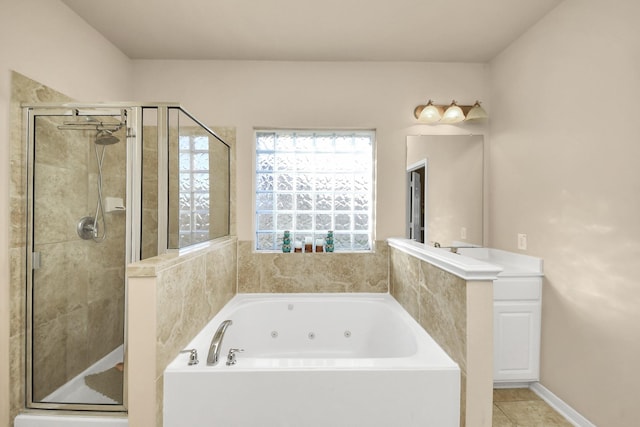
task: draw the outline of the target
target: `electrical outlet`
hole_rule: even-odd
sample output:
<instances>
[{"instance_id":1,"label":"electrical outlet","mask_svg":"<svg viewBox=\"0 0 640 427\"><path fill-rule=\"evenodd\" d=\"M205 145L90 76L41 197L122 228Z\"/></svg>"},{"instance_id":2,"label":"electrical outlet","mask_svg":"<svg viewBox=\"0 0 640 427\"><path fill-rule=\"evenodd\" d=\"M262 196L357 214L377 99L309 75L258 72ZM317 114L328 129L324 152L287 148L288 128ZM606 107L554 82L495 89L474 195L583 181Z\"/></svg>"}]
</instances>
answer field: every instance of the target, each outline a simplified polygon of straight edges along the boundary
<instances>
[{"instance_id":1,"label":"electrical outlet","mask_svg":"<svg viewBox=\"0 0 640 427\"><path fill-rule=\"evenodd\" d=\"M520 234L520 232L517 236L518 240L518 244L517 245L519 250L527 250L527 235L525 234Z\"/></svg>"},{"instance_id":2,"label":"electrical outlet","mask_svg":"<svg viewBox=\"0 0 640 427\"><path fill-rule=\"evenodd\" d=\"M460 238L462 239L466 239L467 237L467 231L466 227L462 227L460 230Z\"/></svg>"}]
</instances>

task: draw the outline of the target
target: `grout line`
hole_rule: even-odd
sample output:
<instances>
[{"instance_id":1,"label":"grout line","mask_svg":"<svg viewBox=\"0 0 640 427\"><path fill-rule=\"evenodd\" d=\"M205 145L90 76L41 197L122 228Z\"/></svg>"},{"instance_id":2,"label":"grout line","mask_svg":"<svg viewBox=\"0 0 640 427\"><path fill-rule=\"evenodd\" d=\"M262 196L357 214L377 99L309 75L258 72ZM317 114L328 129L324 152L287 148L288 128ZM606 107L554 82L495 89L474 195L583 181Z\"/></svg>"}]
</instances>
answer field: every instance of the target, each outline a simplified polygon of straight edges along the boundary
<instances>
[{"instance_id":1,"label":"grout line","mask_svg":"<svg viewBox=\"0 0 640 427\"><path fill-rule=\"evenodd\" d=\"M495 408L502 413L513 426L515 426L517 425L516 422L509 417L495 402L494 404Z\"/></svg>"}]
</instances>

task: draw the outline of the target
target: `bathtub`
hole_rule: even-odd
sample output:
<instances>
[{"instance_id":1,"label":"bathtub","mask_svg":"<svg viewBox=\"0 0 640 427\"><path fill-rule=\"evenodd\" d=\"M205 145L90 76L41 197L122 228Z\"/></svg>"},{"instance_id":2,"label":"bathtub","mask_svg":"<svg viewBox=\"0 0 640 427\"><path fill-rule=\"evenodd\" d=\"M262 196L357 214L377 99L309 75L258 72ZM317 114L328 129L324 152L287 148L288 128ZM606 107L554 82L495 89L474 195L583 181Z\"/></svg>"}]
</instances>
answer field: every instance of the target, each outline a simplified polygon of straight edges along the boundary
<instances>
[{"instance_id":1,"label":"bathtub","mask_svg":"<svg viewBox=\"0 0 640 427\"><path fill-rule=\"evenodd\" d=\"M164 371L163 415L165 427L211 425L230 426L386 426L432 426L436 427L459 426L460 388L460 371L458 366L389 294L237 294L186 347L198 350L199 364L189 366L189 354L179 354ZM227 318L234 322L226 329L218 365L206 366L209 345L218 326ZM244 349L236 357L236 365L226 366L229 348Z\"/></svg>"}]
</instances>

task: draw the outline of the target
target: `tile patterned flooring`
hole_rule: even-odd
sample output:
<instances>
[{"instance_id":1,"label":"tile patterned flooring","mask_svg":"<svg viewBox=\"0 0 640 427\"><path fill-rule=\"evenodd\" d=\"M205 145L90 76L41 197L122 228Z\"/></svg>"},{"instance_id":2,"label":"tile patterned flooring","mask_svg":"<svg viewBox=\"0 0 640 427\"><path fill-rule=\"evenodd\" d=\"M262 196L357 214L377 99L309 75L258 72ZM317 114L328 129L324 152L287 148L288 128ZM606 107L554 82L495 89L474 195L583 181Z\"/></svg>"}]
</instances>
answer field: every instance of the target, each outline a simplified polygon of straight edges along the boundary
<instances>
[{"instance_id":1,"label":"tile patterned flooring","mask_svg":"<svg viewBox=\"0 0 640 427\"><path fill-rule=\"evenodd\" d=\"M493 396L493 427L572 427L572 424L559 414L531 390L524 388L519 389L494 389Z\"/></svg>"}]
</instances>

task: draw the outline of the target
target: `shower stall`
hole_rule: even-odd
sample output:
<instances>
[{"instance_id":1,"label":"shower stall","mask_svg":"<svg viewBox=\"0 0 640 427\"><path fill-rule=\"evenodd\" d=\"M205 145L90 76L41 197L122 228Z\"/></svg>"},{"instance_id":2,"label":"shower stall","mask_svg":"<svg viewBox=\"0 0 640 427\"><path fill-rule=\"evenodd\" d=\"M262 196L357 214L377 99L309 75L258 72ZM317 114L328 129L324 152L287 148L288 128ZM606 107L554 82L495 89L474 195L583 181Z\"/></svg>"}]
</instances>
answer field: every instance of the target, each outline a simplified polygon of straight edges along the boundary
<instances>
[{"instance_id":1,"label":"shower stall","mask_svg":"<svg viewBox=\"0 0 640 427\"><path fill-rule=\"evenodd\" d=\"M226 182L215 187L225 189L228 201L229 146L213 132L176 104L148 104L115 103L111 104L44 104L23 106L27 146L26 264L27 268L26 367L26 408L125 412L127 407L126 326L126 269L128 264L188 245L228 234L229 211L218 207L214 215L209 202L214 196L209 189L210 176L226 176Z\"/></svg>"}]
</instances>

